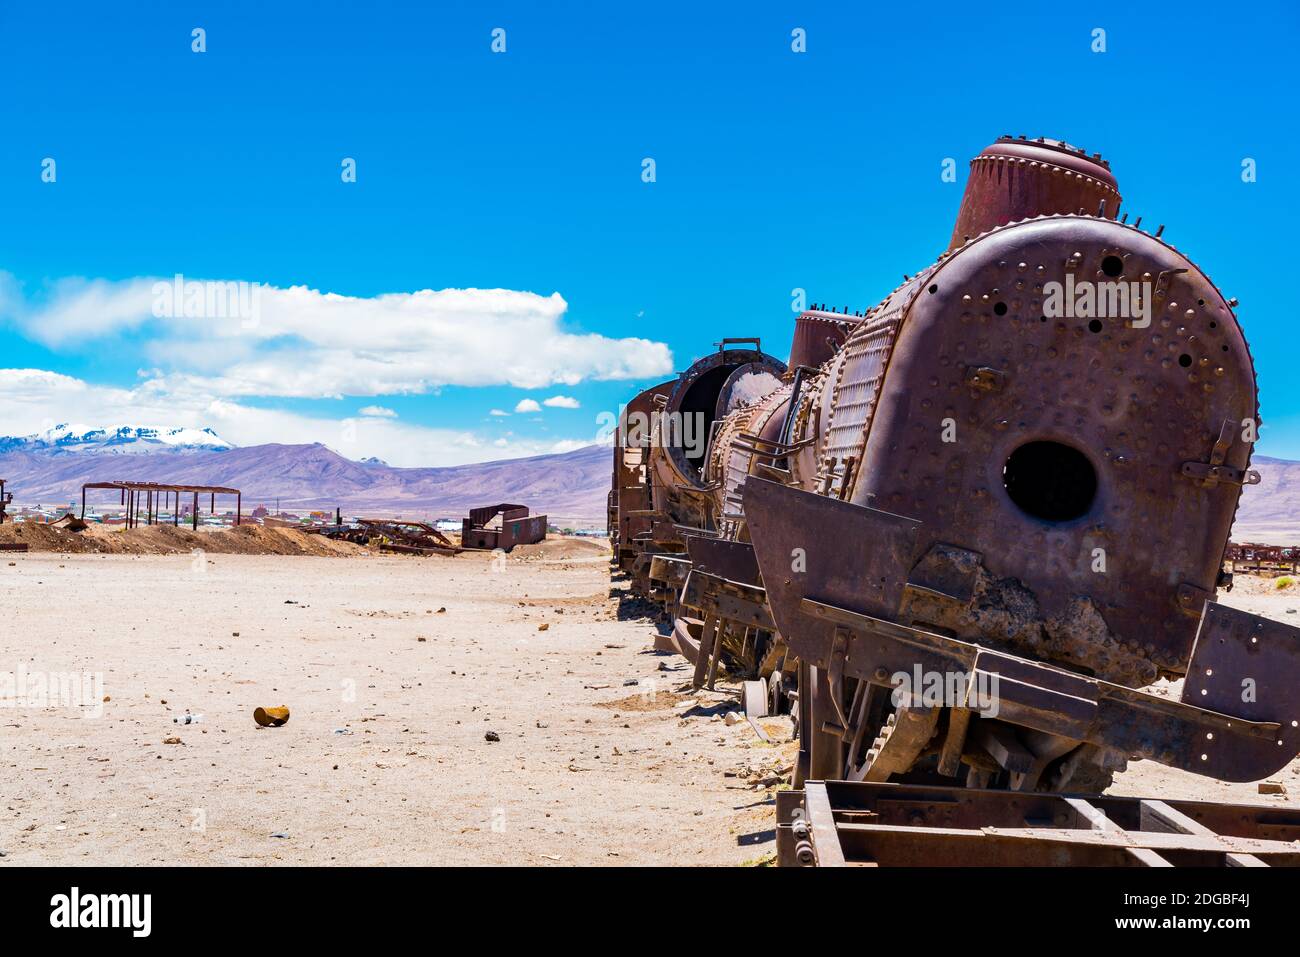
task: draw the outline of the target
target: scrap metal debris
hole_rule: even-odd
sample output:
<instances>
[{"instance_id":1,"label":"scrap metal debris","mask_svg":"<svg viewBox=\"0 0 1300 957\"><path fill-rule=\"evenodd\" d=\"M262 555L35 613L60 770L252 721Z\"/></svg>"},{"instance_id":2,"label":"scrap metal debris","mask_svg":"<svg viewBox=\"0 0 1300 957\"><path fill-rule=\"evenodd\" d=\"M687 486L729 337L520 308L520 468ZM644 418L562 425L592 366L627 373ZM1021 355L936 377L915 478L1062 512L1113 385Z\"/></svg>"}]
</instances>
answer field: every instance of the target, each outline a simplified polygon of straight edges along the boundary
<instances>
[{"instance_id":1,"label":"scrap metal debris","mask_svg":"<svg viewBox=\"0 0 1300 957\"><path fill-rule=\"evenodd\" d=\"M261 727L276 727L284 725L289 720L290 712L288 706L269 707L271 708L256 707L253 715L255 722Z\"/></svg>"}]
</instances>

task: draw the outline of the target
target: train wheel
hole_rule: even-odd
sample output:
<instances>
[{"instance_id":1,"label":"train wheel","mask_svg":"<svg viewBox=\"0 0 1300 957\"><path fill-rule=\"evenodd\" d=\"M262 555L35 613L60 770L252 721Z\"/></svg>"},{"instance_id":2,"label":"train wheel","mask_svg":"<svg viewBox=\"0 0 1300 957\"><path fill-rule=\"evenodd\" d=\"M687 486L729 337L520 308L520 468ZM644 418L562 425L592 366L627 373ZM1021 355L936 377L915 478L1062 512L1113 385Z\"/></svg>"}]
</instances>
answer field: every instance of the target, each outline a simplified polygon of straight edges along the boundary
<instances>
[{"instance_id":1,"label":"train wheel","mask_svg":"<svg viewBox=\"0 0 1300 957\"><path fill-rule=\"evenodd\" d=\"M774 671L767 677L768 705L768 715L778 715L788 711L788 704L783 685L783 678L780 671Z\"/></svg>"}]
</instances>

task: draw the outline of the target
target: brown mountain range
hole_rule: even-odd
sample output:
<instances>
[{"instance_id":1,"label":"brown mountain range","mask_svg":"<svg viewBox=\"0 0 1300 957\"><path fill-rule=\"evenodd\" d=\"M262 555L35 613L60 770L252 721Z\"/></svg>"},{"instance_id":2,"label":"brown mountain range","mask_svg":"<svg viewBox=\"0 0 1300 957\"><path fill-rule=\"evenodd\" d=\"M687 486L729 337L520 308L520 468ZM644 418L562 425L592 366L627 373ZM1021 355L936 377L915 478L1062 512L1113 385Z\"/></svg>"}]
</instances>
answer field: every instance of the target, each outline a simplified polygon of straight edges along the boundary
<instances>
[{"instance_id":1,"label":"brown mountain range","mask_svg":"<svg viewBox=\"0 0 1300 957\"><path fill-rule=\"evenodd\" d=\"M395 468L384 464L352 462L321 444L299 445L269 444L218 451L156 451L127 455L56 453L40 450L14 450L0 454L0 477L7 479L16 503L62 505L79 500L81 483L92 481L148 481L229 486L241 489L246 509L260 504L292 511L341 508L346 515L383 514L407 517L458 518L472 507L503 502L526 504L534 511L575 524L603 526L611 469L610 447L591 446L566 453L442 468ZM113 492L100 492L90 502L117 503Z\"/></svg>"},{"instance_id":2,"label":"brown mountain range","mask_svg":"<svg viewBox=\"0 0 1300 957\"><path fill-rule=\"evenodd\" d=\"M611 464L608 446L588 446L572 452L443 468L396 468L380 463L354 462L319 444L297 445L270 444L225 450L159 451L128 455L79 454L17 449L0 453L0 477L6 478L17 503L67 504L77 499L85 481L125 480L224 485L242 489L247 507L263 504L293 510L341 508L348 516L369 513L455 519L472 507L499 502L517 502L571 524L603 527ZM1262 484L1245 488L1233 534L1234 540L1300 545L1300 462L1256 455L1251 465L1261 473ZM100 493L107 504L113 493Z\"/></svg>"}]
</instances>

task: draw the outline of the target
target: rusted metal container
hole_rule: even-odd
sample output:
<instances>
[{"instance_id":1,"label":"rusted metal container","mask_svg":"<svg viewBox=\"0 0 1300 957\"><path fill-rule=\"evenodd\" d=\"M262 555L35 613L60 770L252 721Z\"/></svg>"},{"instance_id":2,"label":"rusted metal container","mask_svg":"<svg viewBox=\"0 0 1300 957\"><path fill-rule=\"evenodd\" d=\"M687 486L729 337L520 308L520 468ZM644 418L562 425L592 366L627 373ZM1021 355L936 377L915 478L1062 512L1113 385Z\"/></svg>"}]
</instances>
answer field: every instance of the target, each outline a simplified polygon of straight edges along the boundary
<instances>
[{"instance_id":1,"label":"rusted metal container","mask_svg":"<svg viewBox=\"0 0 1300 957\"><path fill-rule=\"evenodd\" d=\"M509 552L515 545L536 543L545 540L547 532L547 515L530 516L528 506L503 503L472 509L462 523L461 546L468 549L493 550L499 548ZM500 520L499 524L492 524L498 515Z\"/></svg>"},{"instance_id":2,"label":"rusted metal container","mask_svg":"<svg viewBox=\"0 0 1300 957\"><path fill-rule=\"evenodd\" d=\"M276 727L284 725L289 720L290 712L287 705L267 708L259 707L254 710L254 720L260 727Z\"/></svg>"},{"instance_id":3,"label":"rusted metal container","mask_svg":"<svg viewBox=\"0 0 1300 957\"><path fill-rule=\"evenodd\" d=\"M848 333L857 323L861 317L818 309L810 309L800 314L796 320L788 365L791 370L801 366L816 368L831 359L844 341Z\"/></svg>"},{"instance_id":4,"label":"rusted metal container","mask_svg":"<svg viewBox=\"0 0 1300 957\"><path fill-rule=\"evenodd\" d=\"M1114 219L1118 216L1121 199L1117 182L1105 160L1098 154L1088 155L1086 151L1063 142L1044 138L1031 139L1003 136L972 159L966 188L949 246L951 251L997 227L1035 216L1087 214Z\"/></svg>"}]
</instances>

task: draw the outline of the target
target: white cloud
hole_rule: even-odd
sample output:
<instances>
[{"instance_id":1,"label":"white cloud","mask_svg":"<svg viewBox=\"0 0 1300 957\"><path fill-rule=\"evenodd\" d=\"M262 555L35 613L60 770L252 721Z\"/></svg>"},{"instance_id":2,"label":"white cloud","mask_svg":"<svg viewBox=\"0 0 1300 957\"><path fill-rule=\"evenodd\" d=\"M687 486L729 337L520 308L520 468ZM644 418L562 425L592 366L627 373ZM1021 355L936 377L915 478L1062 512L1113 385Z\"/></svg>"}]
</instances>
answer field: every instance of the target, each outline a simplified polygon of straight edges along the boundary
<instances>
[{"instance_id":1,"label":"white cloud","mask_svg":"<svg viewBox=\"0 0 1300 957\"><path fill-rule=\"evenodd\" d=\"M351 458L376 456L399 466L443 465L549 453L587 445L596 440L480 436L471 431L400 423L396 411L381 404L365 405L349 418L247 405L245 397L337 398L435 392L444 385L540 388L573 385L588 379L658 378L673 369L672 355L664 343L575 332L563 328L567 304L561 296L499 289L429 290L357 298L303 288L259 287L223 319L202 297L190 304L186 285L170 307L157 308L178 288L169 280L63 279L33 293L0 270L0 319L28 338L55 350L94 352L121 338L139 352L140 382L131 388L101 386L42 369L0 369L0 434L31 434L65 421L98 426L124 424L164 429L210 427L237 446L279 442L320 442ZM559 393L544 401L551 408L579 408L577 400ZM536 415L543 406L532 398L521 400L514 411ZM508 410L492 408L492 417L510 416ZM220 284L197 284L200 294Z\"/></svg>"},{"instance_id":2,"label":"white cloud","mask_svg":"<svg viewBox=\"0 0 1300 957\"><path fill-rule=\"evenodd\" d=\"M209 427L235 445L319 442L354 460L373 455L400 467L445 466L558 452L593 444L593 439L532 440L511 438L505 445L494 444L467 431L419 426L380 417L353 417L338 419L253 407L218 397L191 394L177 395L163 391L154 379L132 389L96 386L76 378L45 370L0 368L0 435L23 435L41 432L63 422L85 423L93 427L122 424L163 429Z\"/></svg>"},{"instance_id":3,"label":"white cloud","mask_svg":"<svg viewBox=\"0 0 1300 957\"><path fill-rule=\"evenodd\" d=\"M66 279L51 284L36 301L22 298L12 277L0 275L0 306L29 337L52 348L93 347L100 341L132 332L143 336L147 362L166 371L159 379L167 389L225 396L331 397L423 393L445 385L538 388L597 380L660 378L674 368L670 350L663 342L566 331L561 324L568 305L559 292L547 296L505 289L429 289L359 298L300 287L259 286L221 311L202 296L220 284L194 285L199 294L192 300L184 282L178 299L171 279L136 278L122 281Z\"/></svg>"}]
</instances>

